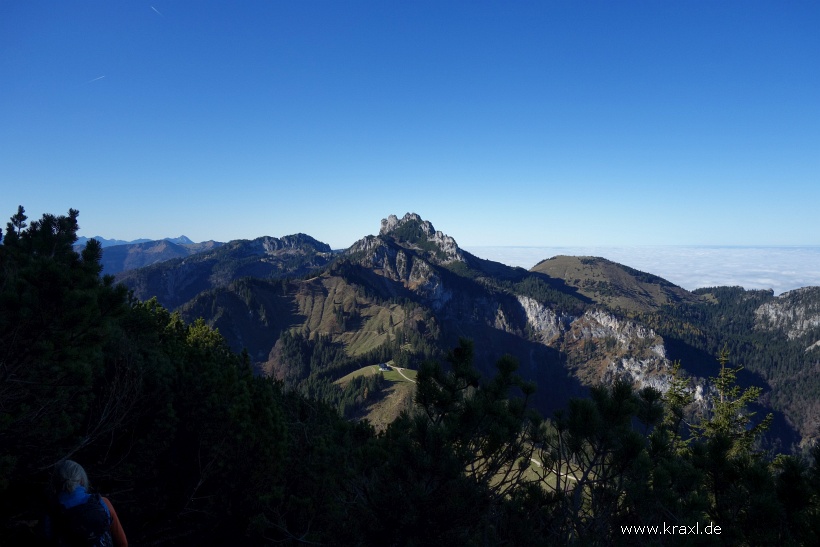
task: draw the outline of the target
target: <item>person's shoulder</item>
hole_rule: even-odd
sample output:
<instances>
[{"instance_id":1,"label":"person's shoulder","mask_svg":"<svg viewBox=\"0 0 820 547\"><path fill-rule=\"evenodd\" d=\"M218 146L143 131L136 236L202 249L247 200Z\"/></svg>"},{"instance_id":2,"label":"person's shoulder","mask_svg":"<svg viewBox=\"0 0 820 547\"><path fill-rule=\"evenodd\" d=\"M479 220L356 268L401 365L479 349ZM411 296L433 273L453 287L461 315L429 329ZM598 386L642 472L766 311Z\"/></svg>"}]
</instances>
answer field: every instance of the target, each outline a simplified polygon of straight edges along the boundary
<instances>
[{"instance_id":1,"label":"person's shoulder","mask_svg":"<svg viewBox=\"0 0 820 547\"><path fill-rule=\"evenodd\" d=\"M102 501L108 509L111 519L111 529L110 529L114 545L118 547L128 547L128 542L118 516L112 504L109 499L105 497L101 497Z\"/></svg>"}]
</instances>

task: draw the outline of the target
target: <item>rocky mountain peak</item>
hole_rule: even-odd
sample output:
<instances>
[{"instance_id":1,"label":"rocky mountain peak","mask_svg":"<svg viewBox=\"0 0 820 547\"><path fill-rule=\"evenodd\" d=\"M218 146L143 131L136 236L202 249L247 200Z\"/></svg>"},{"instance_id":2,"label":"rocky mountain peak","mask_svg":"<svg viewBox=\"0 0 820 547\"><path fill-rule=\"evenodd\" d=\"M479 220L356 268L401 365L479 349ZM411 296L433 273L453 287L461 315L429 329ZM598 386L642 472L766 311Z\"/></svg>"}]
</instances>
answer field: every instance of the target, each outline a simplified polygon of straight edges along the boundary
<instances>
[{"instance_id":1,"label":"rocky mountain peak","mask_svg":"<svg viewBox=\"0 0 820 547\"><path fill-rule=\"evenodd\" d=\"M174 238L164 238L164 240L173 243L183 245L190 245L195 243L191 239L184 235Z\"/></svg>"},{"instance_id":2,"label":"rocky mountain peak","mask_svg":"<svg viewBox=\"0 0 820 547\"><path fill-rule=\"evenodd\" d=\"M332 253L331 247L328 244L321 242L306 234L298 233L277 238L266 236L255 239L252 243L262 248L266 254L272 254L281 251L300 251L326 253Z\"/></svg>"},{"instance_id":3,"label":"rocky mountain peak","mask_svg":"<svg viewBox=\"0 0 820 547\"><path fill-rule=\"evenodd\" d=\"M407 224L414 223L420 226L425 234L429 237L435 234L435 230L432 224L428 221L424 221L418 214L407 212L401 220L395 215L389 215L387 219L382 219L379 235L386 235Z\"/></svg>"},{"instance_id":4,"label":"rocky mountain peak","mask_svg":"<svg viewBox=\"0 0 820 547\"><path fill-rule=\"evenodd\" d=\"M407 213L400 219L395 215L389 215L387 219L382 219L379 236L391 238L403 246L414 247L425 251L441 263L448 263L457 261L465 262L464 254L458 246L454 238L436 230L430 222L423 220L417 213Z\"/></svg>"}]
</instances>

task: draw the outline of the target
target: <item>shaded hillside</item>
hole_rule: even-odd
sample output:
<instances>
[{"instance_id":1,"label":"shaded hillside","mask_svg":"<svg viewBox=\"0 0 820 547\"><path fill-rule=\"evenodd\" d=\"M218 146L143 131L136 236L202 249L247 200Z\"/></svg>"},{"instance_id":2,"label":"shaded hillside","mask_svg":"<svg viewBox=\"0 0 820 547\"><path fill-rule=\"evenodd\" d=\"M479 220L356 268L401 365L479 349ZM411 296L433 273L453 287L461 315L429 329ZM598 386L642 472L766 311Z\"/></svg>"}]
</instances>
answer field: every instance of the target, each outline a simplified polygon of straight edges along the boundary
<instances>
[{"instance_id":1,"label":"shaded hillside","mask_svg":"<svg viewBox=\"0 0 820 547\"><path fill-rule=\"evenodd\" d=\"M345 347L347 356L356 357L365 354L396 338L398 332L409 330L429 331L434 327L424 324L428 319L419 307L403 305L363 289L343 276L326 273L308 280L277 280L241 279L224 287L203 293L181 308L182 316L188 319L206 317L210 325L218 329L237 351L247 349L253 361L267 373L273 372L278 362L270 357L282 333L292 330L307 337L325 337Z\"/></svg>"},{"instance_id":2,"label":"shaded hillside","mask_svg":"<svg viewBox=\"0 0 820 547\"><path fill-rule=\"evenodd\" d=\"M329 246L303 234L299 234L280 238L263 237L252 240L238 240L227 243L215 249L186 257L170 260L144 268L120 273L116 276L116 280L132 290L137 298L144 300L155 297L164 306L174 310L204 291L225 286L235 280L245 277L253 277L265 279L304 275L325 266L332 258L332 252Z\"/></svg>"},{"instance_id":3,"label":"shaded hillside","mask_svg":"<svg viewBox=\"0 0 820 547\"><path fill-rule=\"evenodd\" d=\"M165 238L164 240L109 246L103 248L101 263L103 267L103 274L114 275L124 271L137 269L176 258L183 258L197 253L209 251L222 245L222 243L211 241L196 243L179 244Z\"/></svg>"}]
</instances>

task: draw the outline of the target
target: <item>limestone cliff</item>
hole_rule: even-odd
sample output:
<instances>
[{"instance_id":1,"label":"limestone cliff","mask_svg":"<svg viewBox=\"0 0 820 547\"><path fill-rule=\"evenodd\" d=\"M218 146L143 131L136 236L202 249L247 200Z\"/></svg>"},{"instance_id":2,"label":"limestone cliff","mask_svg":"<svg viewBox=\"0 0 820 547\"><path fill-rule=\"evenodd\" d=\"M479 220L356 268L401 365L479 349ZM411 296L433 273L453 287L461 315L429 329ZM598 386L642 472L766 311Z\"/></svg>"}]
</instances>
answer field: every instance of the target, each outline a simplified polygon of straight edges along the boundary
<instances>
[{"instance_id":1,"label":"limestone cliff","mask_svg":"<svg viewBox=\"0 0 820 547\"><path fill-rule=\"evenodd\" d=\"M806 287L784 293L763 304L755 310L755 326L756 330L778 331L791 340L797 339L820 327L820 287ZM819 341L812 339L810 347Z\"/></svg>"},{"instance_id":2,"label":"limestone cliff","mask_svg":"<svg viewBox=\"0 0 820 547\"><path fill-rule=\"evenodd\" d=\"M458 246L454 238L434 229L433 225L428 221L423 220L417 213L407 213L401 220L394 215L389 215L387 219L382 219L379 236L392 238L401 244L405 244L422 251L428 251L439 263L444 264L456 261L465 262L465 254Z\"/></svg>"}]
</instances>

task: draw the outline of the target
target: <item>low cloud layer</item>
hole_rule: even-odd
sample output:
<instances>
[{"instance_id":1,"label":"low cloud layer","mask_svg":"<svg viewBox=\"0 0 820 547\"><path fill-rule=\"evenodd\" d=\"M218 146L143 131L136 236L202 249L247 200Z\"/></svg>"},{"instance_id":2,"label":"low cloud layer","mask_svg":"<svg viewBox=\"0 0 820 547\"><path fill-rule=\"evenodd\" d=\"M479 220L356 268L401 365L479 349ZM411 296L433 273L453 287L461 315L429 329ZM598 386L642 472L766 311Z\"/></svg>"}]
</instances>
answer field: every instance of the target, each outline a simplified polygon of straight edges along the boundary
<instances>
[{"instance_id":1,"label":"low cloud layer","mask_svg":"<svg viewBox=\"0 0 820 547\"><path fill-rule=\"evenodd\" d=\"M602 257L645 272L657 275L688 290L717 286L741 286L747 289L772 289L777 295L800 287L820 285L820 246L798 247L725 247L699 246L636 246L632 247L473 247L464 249L479 257L514 266L530 268L540 261L558 255Z\"/></svg>"}]
</instances>

